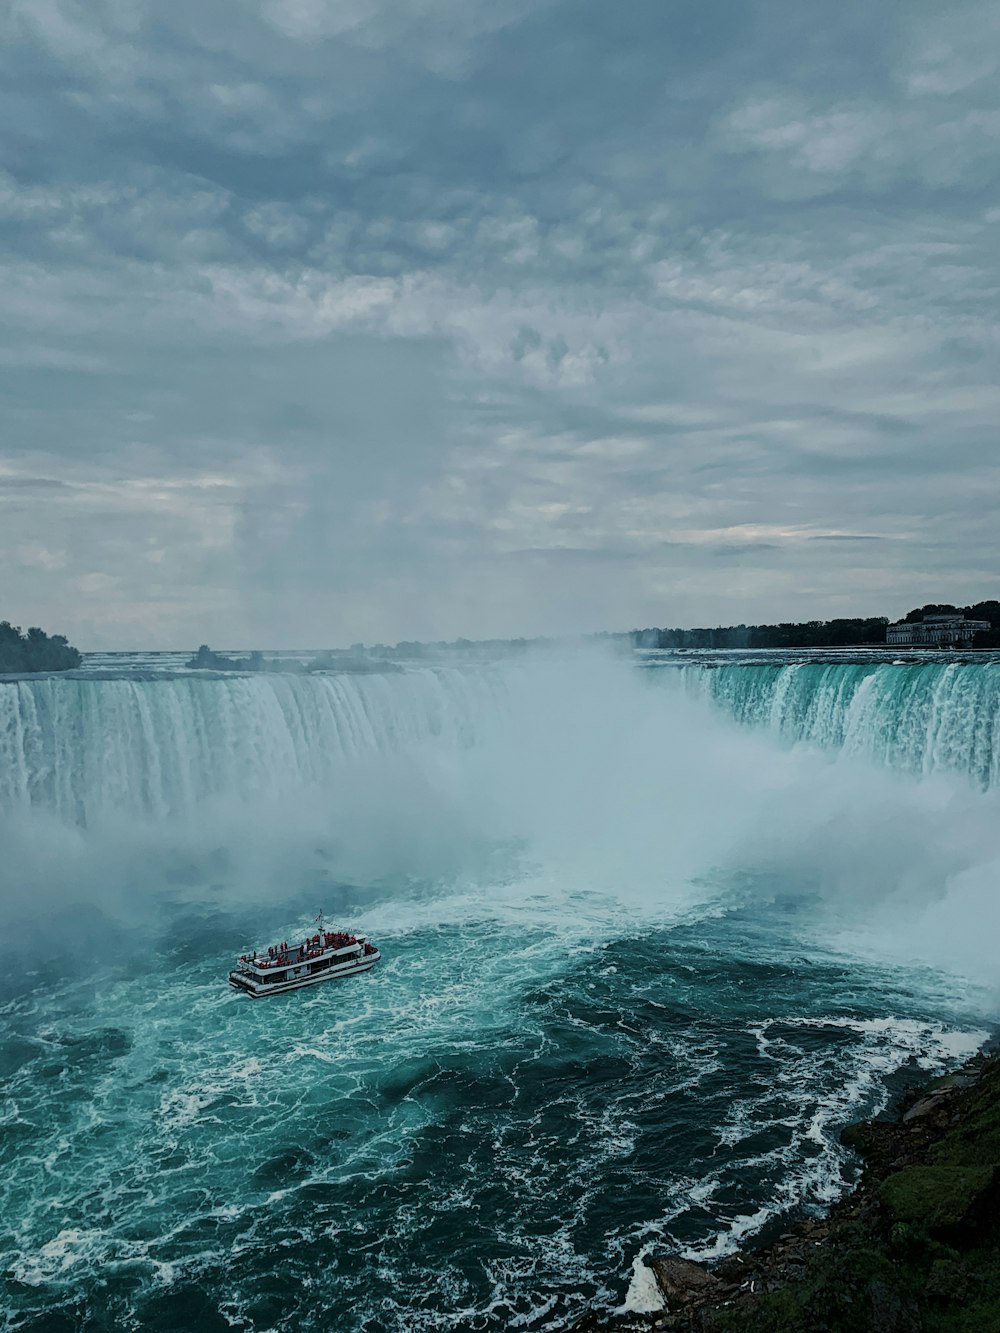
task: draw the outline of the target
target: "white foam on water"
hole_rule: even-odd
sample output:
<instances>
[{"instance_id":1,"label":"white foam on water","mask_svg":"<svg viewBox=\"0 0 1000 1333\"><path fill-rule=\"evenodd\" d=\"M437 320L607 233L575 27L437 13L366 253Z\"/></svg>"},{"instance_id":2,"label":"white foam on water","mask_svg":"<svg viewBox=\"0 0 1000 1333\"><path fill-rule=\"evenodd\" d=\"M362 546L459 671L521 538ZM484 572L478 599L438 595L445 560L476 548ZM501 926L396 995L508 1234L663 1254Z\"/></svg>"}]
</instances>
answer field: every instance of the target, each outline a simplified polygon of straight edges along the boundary
<instances>
[{"instance_id":1,"label":"white foam on water","mask_svg":"<svg viewBox=\"0 0 1000 1333\"><path fill-rule=\"evenodd\" d=\"M933 773L899 777L846 744L838 761L745 729L677 690L655 688L620 664L584 659L387 676L379 682L141 681L86 697L107 735L106 772L95 772L99 733L75 751L58 728L79 721L58 683L34 693L5 743L17 757L13 799L2 813L4 911L36 916L51 941L67 904L90 903L122 948L3 1005L3 1017L39 1047L8 1088L25 1136L18 1183L0 1180L4 1216L29 1199L14 1267L30 1287L66 1291L115 1264L139 1266L152 1286L220 1269L220 1306L234 1322L254 1301L226 1265L312 1243L310 1199L327 1187L396 1200L391 1213L364 1205L387 1291L439 1284L441 1309L412 1313L401 1294L386 1327L443 1329L462 1312L502 1311L509 1327L536 1327L562 1316L546 1291L604 1293L599 1265L632 1267L626 1302L642 1300L640 1258L656 1242L702 1258L723 1254L785 1212L819 1207L845 1188L851 1168L836 1139L839 1125L882 1104L886 1079L908 1064L931 1069L970 1053L986 1035L981 1021L960 1021L966 988L913 973L913 1017L797 1014L785 1001L740 1022L753 1074L741 1088L725 1064L726 1009L690 1015L681 996L697 969L678 967L676 1020L667 989L651 989L659 1027L634 1016L616 1023L611 992L628 978L628 948L742 911L777 932L770 901L794 899L787 925L810 947L840 942L845 956L884 958L907 923L924 922L922 956L976 973L991 966L997 793L957 781L955 752L936 743ZM265 919L274 939L294 935L308 894L351 904L352 922L384 947L374 973L259 1006L224 990L230 955L261 940L177 937L161 947L155 924L217 912L247 933ZM513 1258L491 1259L485 1295L449 1255L436 1272L413 1272L422 1229L444 1216L475 1220L488 1182L504 1220L492 1233ZM647 1117L693 1114L687 1096L700 1093L718 1115L713 1153L694 1170L683 1156L637 1170L648 1141ZM413 1189L413 1165L429 1141L449 1146L463 1136L490 1144L499 1181L422 1179ZM663 1204L651 1219L612 1216L608 1190L656 1189ZM806 685L793 671L767 704L780 732ZM811 719L812 737L837 731L841 696L832 680ZM454 1088L471 1071L484 1072L484 1101L465 1104ZM130 1039L73 1062L107 1028ZM860 685L848 721L855 734L873 686ZM315 1225L327 1239L354 1234L327 1216ZM612 1073L592 1084L574 1074L606 1061ZM813 986L806 972L796 984L808 1010ZM107 1233L78 1224L101 1214ZM116 920L144 927L116 937ZM562 1080L528 1077L551 1066Z\"/></svg>"},{"instance_id":2,"label":"white foam on water","mask_svg":"<svg viewBox=\"0 0 1000 1333\"><path fill-rule=\"evenodd\" d=\"M664 1299L651 1268L645 1262L646 1255L654 1248L649 1246L640 1251L632 1261L632 1275L624 1300L619 1308L620 1313L651 1313L661 1310L664 1306Z\"/></svg>"}]
</instances>

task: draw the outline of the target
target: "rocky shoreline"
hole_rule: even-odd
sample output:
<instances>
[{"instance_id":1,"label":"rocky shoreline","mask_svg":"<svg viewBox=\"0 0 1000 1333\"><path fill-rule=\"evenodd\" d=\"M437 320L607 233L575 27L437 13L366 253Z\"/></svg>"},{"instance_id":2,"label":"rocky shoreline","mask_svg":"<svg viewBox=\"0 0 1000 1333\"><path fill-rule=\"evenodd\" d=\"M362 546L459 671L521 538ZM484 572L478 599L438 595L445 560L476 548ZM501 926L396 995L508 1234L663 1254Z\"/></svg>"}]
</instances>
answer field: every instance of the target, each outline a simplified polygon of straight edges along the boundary
<instances>
[{"instance_id":1,"label":"rocky shoreline","mask_svg":"<svg viewBox=\"0 0 1000 1333\"><path fill-rule=\"evenodd\" d=\"M711 1267L666 1254L646 1257L664 1305L652 1314L589 1312L569 1326L568 1333L627 1333L669 1329L678 1333L933 1333L1000 1333L1000 1055L981 1053L962 1067L904 1095L892 1118L860 1122L844 1129L841 1140L864 1158L863 1172L854 1192L832 1207L826 1219L801 1222L769 1246L732 1254Z\"/></svg>"}]
</instances>

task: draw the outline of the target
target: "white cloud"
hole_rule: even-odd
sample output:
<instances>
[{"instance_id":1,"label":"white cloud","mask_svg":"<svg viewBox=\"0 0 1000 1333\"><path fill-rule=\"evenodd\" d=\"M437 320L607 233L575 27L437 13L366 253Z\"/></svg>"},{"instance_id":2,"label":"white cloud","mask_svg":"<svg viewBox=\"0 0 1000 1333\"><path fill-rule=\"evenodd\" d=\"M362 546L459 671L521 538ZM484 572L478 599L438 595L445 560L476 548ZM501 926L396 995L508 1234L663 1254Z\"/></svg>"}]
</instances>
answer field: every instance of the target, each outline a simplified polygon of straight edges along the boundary
<instances>
[{"instance_id":1,"label":"white cloud","mask_svg":"<svg viewBox=\"0 0 1000 1333\"><path fill-rule=\"evenodd\" d=\"M539 11L539 0L494 0L488 5L458 0L264 0L263 15L282 34L298 41L312 42L339 39L363 49L381 51L388 48L446 78L464 78L473 68L477 46L496 32Z\"/></svg>"},{"instance_id":2,"label":"white cloud","mask_svg":"<svg viewBox=\"0 0 1000 1333\"><path fill-rule=\"evenodd\" d=\"M249 210L244 216L244 224L250 232L275 249L294 250L301 247L308 235L309 227L307 219L288 206L276 201L271 201Z\"/></svg>"},{"instance_id":3,"label":"white cloud","mask_svg":"<svg viewBox=\"0 0 1000 1333\"><path fill-rule=\"evenodd\" d=\"M77 578L73 581L76 588L85 595L107 595L117 590L122 582L121 577L100 572L91 572Z\"/></svg>"},{"instance_id":4,"label":"white cloud","mask_svg":"<svg viewBox=\"0 0 1000 1333\"><path fill-rule=\"evenodd\" d=\"M884 195L905 181L917 181L936 188L961 184L979 186L995 176L997 134L1000 129L1000 86L992 76L1000 69L1000 25L991 22L980 49L966 42L964 53L941 43L923 46L897 74L900 92L880 97L828 98L819 93L792 93L776 88L737 100L718 120L719 143L730 153L758 155L768 173L763 183L777 197L833 192L851 178ZM954 95L975 87L979 101L964 101Z\"/></svg>"},{"instance_id":5,"label":"white cloud","mask_svg":"<svg viewBox=\"0 0 1000 1333\"><path fill-rule=\"evenodd\" d=\"M1000 70L1000 21L995 6L976 3L959 3L940 10L934 8L916 18L907 36L906 55L897 78L908 94L914 97L952 97L974 89L996 100L996 78Z\"/></svg>"},{"instance_id":6,"label":"white cloud","mask_svg":"<svg viewBox=\"0 0 1000 1333\"><path fill-rule=\"evenodd\" d=\"M54 550L37 543L22 543L15 548L15 554L19 564L25 567L36 567L50 571L64 568L67 563L67 556L64 550Z\"/></svg>"}]
</instances>

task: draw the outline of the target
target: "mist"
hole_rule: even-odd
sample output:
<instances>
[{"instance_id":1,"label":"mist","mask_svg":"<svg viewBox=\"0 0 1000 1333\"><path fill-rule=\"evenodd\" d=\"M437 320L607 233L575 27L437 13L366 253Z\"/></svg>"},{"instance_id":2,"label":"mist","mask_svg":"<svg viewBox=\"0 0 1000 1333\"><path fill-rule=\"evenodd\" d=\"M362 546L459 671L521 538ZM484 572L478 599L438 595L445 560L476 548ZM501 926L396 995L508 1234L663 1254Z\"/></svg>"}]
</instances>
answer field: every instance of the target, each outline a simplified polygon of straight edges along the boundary
<instances>
[{"instance_id":1,"label":"mist","mask_svg":"<svg viewBox=\"0 0 1000 1333\"><path fill-rule=\"evenodd\" d=\"M998 796L952 774L912 776L884 768L856 753L830 752L739 726L717 706L684 690L674 672L643 673L610 654L582 651L490 666L423 667L385 678L248 678L41 682L49 710L24 711L31 685L0 691L0 707L19 707L20 763L9 765L0 833L0 910L5 928L71 939L86 916L126 929L164 928L178 910L214 911L226 922L247 914L276 923L318 907L359 913L391 930L415 921L531 918L544 928L583 941L718 912L779 905L802 937L903 962L923 962L989 985L993 971L992 938L1000 922L995 841ZM82 720L64 749L46 721L74 710Z\"/></svg>"}]
</instances>

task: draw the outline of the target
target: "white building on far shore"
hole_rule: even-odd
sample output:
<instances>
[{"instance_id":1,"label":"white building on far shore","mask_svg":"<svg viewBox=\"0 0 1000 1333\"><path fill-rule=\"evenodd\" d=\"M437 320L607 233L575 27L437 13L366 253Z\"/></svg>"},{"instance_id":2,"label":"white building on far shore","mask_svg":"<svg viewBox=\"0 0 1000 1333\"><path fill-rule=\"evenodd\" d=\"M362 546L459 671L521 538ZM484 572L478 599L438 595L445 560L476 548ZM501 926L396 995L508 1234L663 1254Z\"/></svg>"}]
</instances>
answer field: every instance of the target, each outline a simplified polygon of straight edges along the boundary
<instances>
[{"instance_id":1,"label":"white building on far shore","mask_svg":"<svg viewBox=\"0 0 1000 1333\"><path fill-rule=\"evenodd\" d=\"M888 625L886 643L891 646L967 646L978 632L991 630L990 621L968 620L960 613L927 616L920 622L900 622Z\"/></svg>"}]
</instances>

